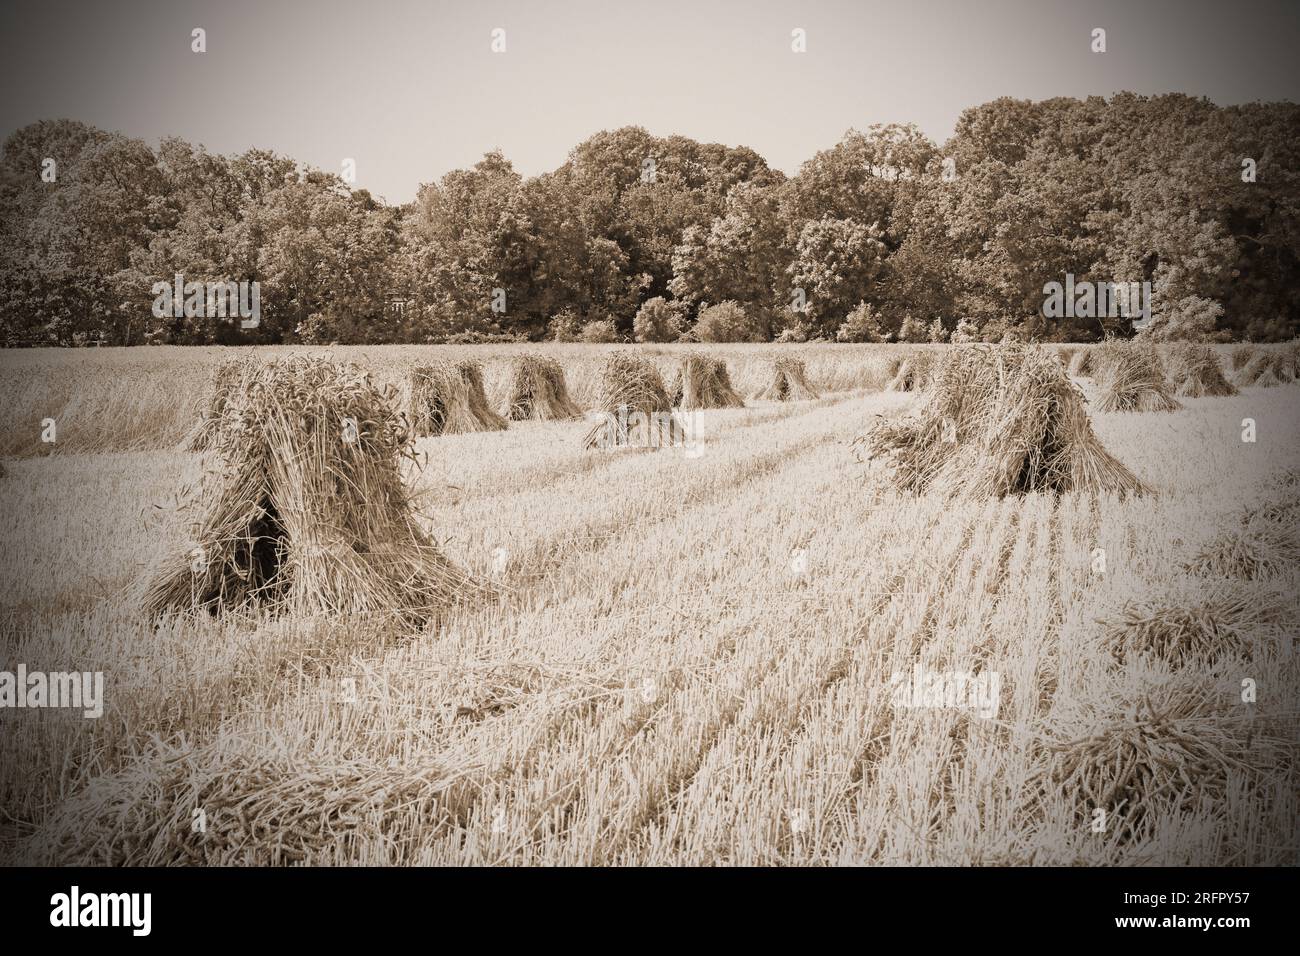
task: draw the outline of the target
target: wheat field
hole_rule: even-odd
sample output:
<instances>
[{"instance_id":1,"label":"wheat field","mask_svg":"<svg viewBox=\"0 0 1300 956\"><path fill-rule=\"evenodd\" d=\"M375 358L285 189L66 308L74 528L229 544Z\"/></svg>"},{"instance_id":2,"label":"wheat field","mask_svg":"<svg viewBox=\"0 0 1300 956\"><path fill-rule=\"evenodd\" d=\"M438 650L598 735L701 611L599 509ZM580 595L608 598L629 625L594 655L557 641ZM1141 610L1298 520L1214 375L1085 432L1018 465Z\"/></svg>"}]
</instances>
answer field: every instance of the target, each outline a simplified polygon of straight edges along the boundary
<instances>
[{"instance_id":1,"label":"wheat field","mask_svg":"<svg viewBox=\"0 0 1300 956\"><path fill-rule=\"evenodd\" d=\"M974 502L900 493L855 442L874 422L909 416L923 395L886 389L902 346L795 346L820 397L800 402L753 401L780 346L716 346L748 407L703 411L697 448L583 450L587 422L512 422L506 431L422 438L404 472L427 530L454 562L495 588L419 630L378 618L173 615L153 623L141 613L137 585L160 554L179 546L215 455L177 450L196 420L220 348L1 353L2 666L104 672L106 704L99 720L60 710L0 710L0 850L6 859L106 864L987 865L1296 864L1299 683L1295 505L1300 468L1300 387L1248 387L1232 397L1182 399L1178 412L1100 412L1091 400L1088 414L1103 445L1155 491L1139 497L1033 494ZM395 347L332 349L393 383L421 356L478 358L491 402L503 403L514 348ZM966 675L994 693L984 708L899 703L897 675ZM593 407L604 346L549 346L580 405ZM667 372L674 348L639 349ZM44 420L55 420L57 441L41 441Z\"/></svg>"}]
</instances>

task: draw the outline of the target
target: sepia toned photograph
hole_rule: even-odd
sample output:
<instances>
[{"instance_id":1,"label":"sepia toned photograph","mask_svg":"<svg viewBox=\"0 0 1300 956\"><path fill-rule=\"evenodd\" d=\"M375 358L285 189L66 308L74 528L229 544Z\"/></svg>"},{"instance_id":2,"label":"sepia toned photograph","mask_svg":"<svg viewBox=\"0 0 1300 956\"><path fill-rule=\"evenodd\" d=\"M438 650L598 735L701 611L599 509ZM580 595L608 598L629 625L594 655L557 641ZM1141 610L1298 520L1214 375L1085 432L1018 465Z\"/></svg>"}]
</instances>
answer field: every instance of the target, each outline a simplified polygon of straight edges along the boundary
<instances>
[{"instance_id":1,"label":"sepia toned photograph","mask_svg":"<svg viewBox=\"0 0 1300 956\"><path fill-rule=\"evenodd\" d=\"M1300 7L1293 3L765 0L100 2L5 0L0 28L0 863L17 868L834 867L981 870L1215 868L1168 890L1238 891L1247 871L1300 864ZM1237 939L1252 913L1243 896L1184 910L1115 895L1088 905L1116 935L1130 912ZM149 934L147 910L113 906L61 876L63 889L36 922Z\"/></svg>"}]
</instances>

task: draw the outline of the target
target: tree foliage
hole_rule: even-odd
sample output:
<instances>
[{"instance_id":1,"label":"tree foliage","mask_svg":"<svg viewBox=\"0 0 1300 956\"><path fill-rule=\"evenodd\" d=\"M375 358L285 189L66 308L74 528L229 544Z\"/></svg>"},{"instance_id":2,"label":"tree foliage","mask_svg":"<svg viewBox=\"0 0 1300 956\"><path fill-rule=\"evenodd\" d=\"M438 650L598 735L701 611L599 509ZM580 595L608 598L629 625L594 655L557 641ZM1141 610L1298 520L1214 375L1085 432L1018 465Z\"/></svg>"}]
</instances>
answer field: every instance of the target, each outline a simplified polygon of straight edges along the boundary
<instances>
[{"instance_id":1,"label":"tree foliage","mask_svg":"<svg viewBox=\"0 0 1300 956\"><path fill-rule=\"evenodd\" d=\"M653 135L636 126L601 132L577 145L557 170L524 178L499 151L422 186L413 202L393 207L327 174L260 149L227 158L171 137L156 146L68 120L36 122L11 134L0 156L0 314L5 344L484 341L552 338L602 340L877 338L881 340L1076 340L1134 333L1132 315L1044 319L1044 284L1056 281L1150 283L1150 338L1292 338L1300 325L1300 108L1290 102L1218 107L1203 98L1118 94L1109 99L996 100L965 111L942 147L908 124L853 130L787 178L749 149ZM262 322L251 329L230 318L154 316L151 288L178 275L200 281L259 282ZM47 158L58 164L54 182L41 177Z\"/></svg>"}]
</instances>

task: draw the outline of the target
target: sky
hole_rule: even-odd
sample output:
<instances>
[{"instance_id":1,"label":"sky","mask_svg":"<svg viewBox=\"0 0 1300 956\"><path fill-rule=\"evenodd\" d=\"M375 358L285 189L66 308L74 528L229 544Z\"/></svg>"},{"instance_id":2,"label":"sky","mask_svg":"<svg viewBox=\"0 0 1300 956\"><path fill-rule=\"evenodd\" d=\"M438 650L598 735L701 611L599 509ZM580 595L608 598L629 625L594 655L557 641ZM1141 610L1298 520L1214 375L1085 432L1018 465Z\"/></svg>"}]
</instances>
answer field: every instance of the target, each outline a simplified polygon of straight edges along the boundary
<instances>
[{"instance_id":1,"label":"sky","mask_svg":"<svg viewBox=\"0 0 1300 956\"><path fill-rule=\"evenodd\" d=\"M174 134L223 154L264 147L325 170L341 172L344 158L356 160L356 184L391 202L408 202L420 186L499 147L524 176L560 166L571 148L598 130L638 124L653 133L751 147L787 174L852 128L911 121L939 143L949 137L962 110L1003 95L1026 98L1176 92L1207 97L1220 104L1300 98L1300 2L993 0L857 0L422 0L256 0L101 0L93 2L6 0L0 8L0 137L38 119L71 118L147 140ZM1107 52L1091 52L1093 28L1106 29ZM191 51L193 28L206 30L206 53ZM806 53L791 51L791 30L805 30ZM492 30L505 30L505 53L492 52Z\"/></svg>"}]
</instances>

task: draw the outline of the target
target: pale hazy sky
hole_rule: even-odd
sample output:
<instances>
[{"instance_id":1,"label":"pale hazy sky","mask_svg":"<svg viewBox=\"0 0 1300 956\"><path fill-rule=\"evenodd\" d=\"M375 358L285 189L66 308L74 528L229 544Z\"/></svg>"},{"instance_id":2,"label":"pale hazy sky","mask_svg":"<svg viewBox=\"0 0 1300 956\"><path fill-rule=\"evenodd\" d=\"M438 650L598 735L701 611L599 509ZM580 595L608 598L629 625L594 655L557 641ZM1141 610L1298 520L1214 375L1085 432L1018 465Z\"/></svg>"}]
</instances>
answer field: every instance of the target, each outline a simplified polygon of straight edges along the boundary
<instances>
[{"instance_id":1,"label":"pale hazy sky","mask_svg":"<svg viewBox=\"0 0 1300 956\"><path fill-rule=\"evenodd\" d=\"M1300 2L1068 2L1061 0L916 2L729 0L411 0L93 2L3 0L0 21L0 137L37 118L73 118L150 141L171 133L225 154L262 146L333 172L347 156L357 161L357 183L394 203L412 199L418 186L499 147L526 176L558 166L570 148L599 129L638 124L655 134L750 146L776 167L792 173L813 153L834 144L847 128L910 120L939 142L947 138L961 109L1004 95L1038 99L1058 95L1184 92L1223 103L1300 98ZM1108 53L1090 53L1090 31L1099 26L1108 30ZM794 27L806 29L808 51L792 54L789 35ZM207 30L207 53L190 52L192 28ZM506 29L507 53L490 52L492 28Z\"/></svg>"}]
</instances>

